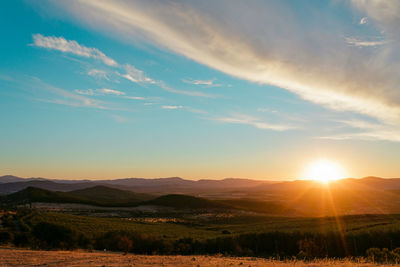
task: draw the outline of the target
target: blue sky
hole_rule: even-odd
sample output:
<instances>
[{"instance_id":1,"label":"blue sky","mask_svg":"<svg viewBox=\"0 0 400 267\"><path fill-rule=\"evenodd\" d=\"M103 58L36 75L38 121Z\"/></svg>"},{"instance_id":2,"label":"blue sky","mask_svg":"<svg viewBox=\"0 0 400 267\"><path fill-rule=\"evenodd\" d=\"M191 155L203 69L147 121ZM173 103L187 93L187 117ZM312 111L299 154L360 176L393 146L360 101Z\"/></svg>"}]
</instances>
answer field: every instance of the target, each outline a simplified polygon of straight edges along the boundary
<instances>
[{"instance_id":1,"label":"blue sky","mask_svg":"<svg viewBox=\"0 0 400 267\"><path fill-rule=\"evenodd\" d=\"M156 177L180 176L191 179L237 177L278 180L300 178L307 164L322 157L341 163L354 178L370 175L394 177L399 173L400 140L399 113L399 59L397 27L400 18L393 11L400 7L397 0L378 5L373 1L329 2L255 1L247 4L239 1L224 1L201 3L194 1L112 1L41 1L33 3L26 1L3 1L0 8L2 45L0 52L0 174L12 174L28 177L81 178Z\"/></svg>"}]
</instances>

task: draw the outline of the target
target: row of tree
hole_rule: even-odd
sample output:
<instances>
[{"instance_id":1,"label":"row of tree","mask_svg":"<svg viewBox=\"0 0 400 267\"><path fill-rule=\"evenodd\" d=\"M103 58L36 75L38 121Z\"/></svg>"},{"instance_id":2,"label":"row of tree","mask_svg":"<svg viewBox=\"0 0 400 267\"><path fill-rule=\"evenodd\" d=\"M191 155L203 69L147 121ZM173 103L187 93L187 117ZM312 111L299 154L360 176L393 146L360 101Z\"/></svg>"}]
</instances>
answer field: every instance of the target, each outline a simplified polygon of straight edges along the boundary
<instances>
[{"instance_id":1,"label":"row of tree","mask_svg":"<svg viewBox=\"0 0 400 267\"><path fill-rule=\"evenodd\" d=\"M192 238L185 238L174 240L139 233L122 231L110 232L93 237L89 237L69 227L46 222L40 222L32 227L29 231L17 231L13 233L4 231L0 232L0 243L12 242L17 246L28 246L41 249L69 249L80 248L129 252L140 254L179 254L183 255L200 254L220 254L240 256L254 256L284 258L290 258L294 256L304 259L323 258L327 257L332 258L354 256L368 256L372 261L397 262L400 258L400 249L394 249L400 246L400 231L360 233L342 235L336 232L325 234L316 233L286 232L256 233L252 234L232 235L204 240L196 240Z\"/></svg>"}]
</instances>

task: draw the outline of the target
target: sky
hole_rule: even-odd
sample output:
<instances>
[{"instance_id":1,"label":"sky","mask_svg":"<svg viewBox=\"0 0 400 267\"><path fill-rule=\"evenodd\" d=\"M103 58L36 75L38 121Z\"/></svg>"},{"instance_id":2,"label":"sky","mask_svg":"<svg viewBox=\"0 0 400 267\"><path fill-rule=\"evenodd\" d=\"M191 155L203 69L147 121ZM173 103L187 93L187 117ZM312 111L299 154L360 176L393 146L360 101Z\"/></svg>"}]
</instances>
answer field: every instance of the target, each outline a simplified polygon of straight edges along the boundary
<instances>
[{"instance_id":1,"label":"sky","mask_svg":"<svg viewBox=\"0 0 400 267\"><path fill-rule=\"evenodd\" d=\"M350 177L378 176L400 178L400 1L391 0L313 1L241 1L235 0L201 1L150 0L134 1L73 0L69 1L44 0L40 1L0 1L0 12L0 175L10 174L25 177L108 179L112 178L141 177L149 178L178 176L189 179L220 179L230 177L277 180L300 179L309 163L325 158L342 166Z\"/></svg>"}]
</instances>

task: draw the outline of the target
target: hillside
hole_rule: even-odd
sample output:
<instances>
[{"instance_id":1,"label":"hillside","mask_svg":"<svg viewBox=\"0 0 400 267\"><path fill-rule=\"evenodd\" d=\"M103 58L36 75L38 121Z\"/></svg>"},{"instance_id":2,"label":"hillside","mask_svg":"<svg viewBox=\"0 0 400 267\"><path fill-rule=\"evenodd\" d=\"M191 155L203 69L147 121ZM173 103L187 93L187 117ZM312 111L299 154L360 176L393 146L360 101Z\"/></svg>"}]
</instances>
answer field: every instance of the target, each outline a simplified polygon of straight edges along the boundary
<instances>
[{"instance_id":1,"label":"hillside","mask_svg":"<svg viewBox=\"0 0 400 267\"><path fill-rule=\"evenodd\" d=\"M67 194L63 192L55 192L43 189L32 187L27 187L27 188L17 192L4 196L0 199L2 204L12 205L25 204L35 202L61 203L83 203L86 201L78 197L72 196Z\"/></svg>"},{"instance_id":2,"label":"hillside","mask_svg":"<svg viewBox=\"0 0 400 267\"><path fill-rule=\"evenodd\" d=\"M82 189L94 186L97 183L88 182L66 183L58 183L53 181L45 180L41 180L35 179L37 180L30 180L26 181L7 183L2 183L0 187L0 195L3 195L13 193L31 187L39 188L52 191L63 191L65 192L75 190Z\"/></svg>"},{"instance_id":3,"label":"hillside","mask_svg":"<svg viewBox=\"0 0 400 267\"><path fill-rule=\"evenodd\" d=\"M115 204L117 205L133 203L140 203L138 202L149 200L153 198L153 196L146 194L140 194L129 191L123 190L118 189L100 185L93 187L67 192L68 195L94 201L100 203L107 203L107 205L111 205Z\"/></svg>"},{"instance_id":4,"label":"hillside","mask_svg":"<svg viewBox=\"0 0 400 267\"><path fill-rule=\"evenodd\" d=\"M13 205L36 202L57 203L68 203L87 204L101 206L134 206L143 201L152 198L151 196L142 194L136 194L132 192L101 186L95 186L95 187L79 190L68 192L55 192L43 189L33 187L29 187L20 191L1 197L1 203L8 205Z\"/></svg>"}]
</instances>

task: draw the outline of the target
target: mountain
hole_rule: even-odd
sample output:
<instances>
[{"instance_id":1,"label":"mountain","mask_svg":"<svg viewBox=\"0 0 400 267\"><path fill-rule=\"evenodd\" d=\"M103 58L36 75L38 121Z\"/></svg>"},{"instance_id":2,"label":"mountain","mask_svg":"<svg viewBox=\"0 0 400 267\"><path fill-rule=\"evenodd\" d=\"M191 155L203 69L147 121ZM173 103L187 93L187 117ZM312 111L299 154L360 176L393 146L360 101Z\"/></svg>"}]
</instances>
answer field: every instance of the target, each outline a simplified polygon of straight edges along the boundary
<instances>
[{"instance_id":1,"label":"mountain","mask_svg":"<svg viewBox=\"0 0 400 267\"><path fill-rule=\"evenodd\" d=\"M0 184L0 194L3 195L8 194L22 190L31 187L39 188L48 190L53 191L68 191L81 189L91 187L97 184L90 182L75 183L71 184L58 183L48 180L31 180L19 182L4 183Z\"/></svg>"},{"instance_id":2,"label":"mountain","mask_svg":"<svg viewBox=\"0 0 400 267\"><path fill-rule=\"evenodd\" d=\"M41 178L21 178L16 176L10 175L5 175L0 177L0 184L7 183L20 182L36 180L45 180L47 179Z\"/></svg>"},{"instance_id":3,"label":"mountain","mask_svg":"<svg viewBox=\"0 0 400 267\"><path fill-rule=\"evenodd\" d=\"M111 205L115 204L120 205L122 204L137 203L155 198L153 196L146 194L134 193L130 191L122 190L105 186L99 185L92 187L68 192L67 191L68 195L77 197L102 203L107 203L107 205Z\"/></svg>"},{"instance_id":4,"label":"mountain","mask_svg":"<svg viewBox=\"0 0 400 267\"><path fill-rule=\"evenodd\" d=\"M55 192L43 189L32 187L28 187L24 189L15 193L10 194L1 198L1 204L13 205L30 203L35 202L60 203L82 203L83 200L79 198L74 196L70 196L62 192Z\"/></svg>"},{"instance_id":5,"label":"mountain","mask_svg":"<svg viewBox=\"0 0 400 267\"><path fill-rule=\"evenodd\" d=\"M181 195L188 195L210 199L253 199L265 201L289 201L294 196L302 192L306 192L312 190L321 190L325 188L325 185L315 181L304 180L286 181L266 181L237 178L230 178L219 180L187 180L177 177L149 179L139 178L131 178L111 180L61 180L37 178L30 178L26 179L8 175L0 178L0 195L10 194L24 189L28 187L34 187L48 190L65 192L100 186L134 192L138 194L148 194L157 196L161 196L170 194ZM400 178L385 179L376 177L366 177L361 179L350 178L329 182L329 188L338 192L347 189L363 192L389 191L400 190Z\"/></svg>"},{"instance_id":6,"label":"mountain","mask_svg":"<svg viewBox=\"0 0 400 267\"><path fill-rule=\"evenodd\" d=\"M123 206L134 206L146 200L153 198L152 196L143 194L138 194L131 192L103 186L97 186L93 187L69 192L52 191L33 187L28 187L20 191L1 197L1 203L9 205L13 205L36 202L55 203L70 203L87 204L101 206L108 206L112 207Z\"/></svg>"},{"instance_id":7,"label":"mountain","mask_svg":"<svg viewBox=\"0 0 400 267\"><path fill-rule=\"evenodd\" d=\"M2 182L0 188L0 194L7 194L19 191L30 186L55 191L69 191L91 187L99 185L133 191L139 193L156 194L160 195L169 194L194 194L194 195L211 193L215 194L227 192L234 190L256 187L262 185L267 185L273 182L247 179L233 178L229 178L221 180L186 180L178 177L162 178L149 179L141 178L130 178L110 180L63 180L36 178L21 178L13 176L4 176L0 178Z\"/></svg>"}]
</instances>

